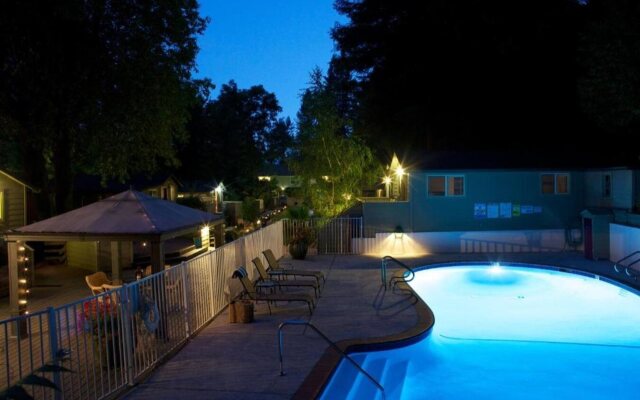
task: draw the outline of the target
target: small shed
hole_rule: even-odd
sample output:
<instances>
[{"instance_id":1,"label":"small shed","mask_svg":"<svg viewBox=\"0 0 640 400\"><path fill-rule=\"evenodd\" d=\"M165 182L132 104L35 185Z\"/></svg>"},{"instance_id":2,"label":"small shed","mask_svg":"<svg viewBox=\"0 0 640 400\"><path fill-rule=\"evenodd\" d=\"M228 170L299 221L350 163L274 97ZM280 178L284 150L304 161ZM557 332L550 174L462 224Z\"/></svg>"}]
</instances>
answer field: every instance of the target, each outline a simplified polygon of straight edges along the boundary
<instances>
[{"instance_id":1,"label":"small shed","mask_svg":"<svg viewBox=\"0 0 640 400\"><path fill-rule=\"evenodd\" d=\"M609 259L609 226L614 220L614 214L610 209L598 208L588 208L581 212L583 222L584 252L586 258L594 260L603 259Z\"/></svg>"},{"instance_id":2,"label":"small shed","mask_svg":"<svg viewBox=\"0 0 640 400\"><path fill-rule=\"evenodd\" d=\"M217 235L223 236L224 224L223 217L180 205L173 202L153 197L137 191L129 190L108 198L54 217L33 224L10 230L5 233L5 239L8 243L9 281L11 311L15 315L20 314L20 296L22 292L19 266L23 260L24 243L28 241L43 241L83 243L108 243L113 279L122 279L122 249L134 241L146 242L150 245L151 264L154 272L162 271L164 267L164 241L195 232L206 237L201 239L208 241L210 229Z\"/></svg>"}]
</instances>

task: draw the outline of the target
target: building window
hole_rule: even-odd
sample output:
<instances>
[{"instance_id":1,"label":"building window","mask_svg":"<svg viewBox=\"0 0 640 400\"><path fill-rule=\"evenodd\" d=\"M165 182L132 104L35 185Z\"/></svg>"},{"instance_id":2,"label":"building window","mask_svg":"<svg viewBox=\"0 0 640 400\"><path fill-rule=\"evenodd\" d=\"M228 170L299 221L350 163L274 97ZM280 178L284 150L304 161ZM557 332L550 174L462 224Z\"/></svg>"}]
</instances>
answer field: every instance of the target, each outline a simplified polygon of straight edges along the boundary
<instances>
[{"instance_id":1,"label":"building window","mask_svg":"<svg viewBox=\"0 0 640 400\"><path fill-rule=\"evenodd\" d=\"M428 176L428 196L445 196L445 176Z\"/></svg>"},{"instance_id":2,"label":"building window","mask_svg":"<svg viewBox=\"0 0 640 400\"><path fill-rule=\"evenodd\" d=\"M451 197L464 196L464 176L428 176L428 196L439 197Z\"/></svg>"},{"instance_id":3,"label":"building window","mask_svg":"<svg viewBox=\"0 0 640 400\"><path fill-rule=\"evenodd\" d=\"M551 174L541 174L541 190L542 194L568 194L570 190L569 189L569 173L555 173Z\"/></svg>"},{"instance_id":4,"label":"building window","mask_svg":"<svg viewBox=\"0 0 640 400\"><path fill-rule=\"evenodd\" d=\"M447 178L447 196L464 196L464 178L460 176L451 176Z\"/></svg>"},{"instance_id":5,"label":"building window","mask_svg":"<svg viewBox=\"0 0 640 400\"><path fill-rule=\"evenodd\" d=\"M604 174L602 177L602 197L605 198L610 198L611 196L611 190L612 186L611 181L611 174Z\"/></svg>"}]
</instances>

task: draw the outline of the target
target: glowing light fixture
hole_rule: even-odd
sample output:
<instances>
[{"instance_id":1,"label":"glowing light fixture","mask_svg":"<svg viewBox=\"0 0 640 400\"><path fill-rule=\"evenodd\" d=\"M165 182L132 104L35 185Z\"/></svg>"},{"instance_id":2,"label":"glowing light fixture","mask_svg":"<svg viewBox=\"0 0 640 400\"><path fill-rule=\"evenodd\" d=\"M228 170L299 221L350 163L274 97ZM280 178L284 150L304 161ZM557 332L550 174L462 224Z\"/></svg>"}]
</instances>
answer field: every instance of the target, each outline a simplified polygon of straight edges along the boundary
<instances>
[{"instance_id":1,"label":"glowing light fixture","mask_svg":"<svg viewBox=\"0 0 640 400\"><path fill-rule=\"evenodd\" d=\"M394 230L394 237L397 239L402 239L404 234L404 232L402 226L398 225Z\"/></svg>"},{"instance_id":2,"label":"glowing light fixture","mask_svg":"<svg viewBox=\"0 0 640 400\"><path fill-rule=\"evenodd\" d=\"M208 225L206 225L201 228L201 237L208 237L210 232L210 229Z\"/></svg>"},{"instance_id":3,"label":"glowing light fixture","mask_svg":"<svg viewBox=\"0 0 640 400\"><path fill-rule=\"evenodd\" d=\"M403 167L399 165L399 166L396 168L395 173L397 176L402 177L405 173L405 171Z\"/></svg>"},{"instance_id":4,"label":"glowing light fixture","mask_svg":"<svg viewBox=\"0 0 640 400\"><path fill-rule=\"evenodd\" d=\"M492 274L500 274L503 270L499 263L495 263L489 268L489 272Z\"/></svg>"},{"instance_id":5,"label":"glowing light fixture","mask_svg":"<svg viewBox=\"0 0 640 400\"><path fill-rule=\"evenodd\" d=\"M386 176L384 177L383 178L383 183L387 185L391 183L391 177L387 176Z\"/></svg>"}]
</instances>

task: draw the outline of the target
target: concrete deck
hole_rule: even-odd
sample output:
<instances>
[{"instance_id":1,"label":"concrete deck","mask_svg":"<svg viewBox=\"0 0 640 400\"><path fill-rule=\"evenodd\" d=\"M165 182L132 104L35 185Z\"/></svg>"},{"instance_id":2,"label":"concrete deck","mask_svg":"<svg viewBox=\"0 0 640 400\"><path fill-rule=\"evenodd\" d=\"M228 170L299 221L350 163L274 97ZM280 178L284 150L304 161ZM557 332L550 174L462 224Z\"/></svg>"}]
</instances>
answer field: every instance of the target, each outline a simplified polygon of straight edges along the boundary
<instances>
[{"instance_id":1,"label":"concrete deck","mask_svg":"<svg viewBox=\"0 0 640 400\"><path fill-rule=\"evenodd\" d=\"M229 324L227 312L223 313L207 326L181 350L125 396L128 399L167 399L171 398L208 399L288 399L293 395L328 346L314 332L297 327L287 327L285 337L285 376L279 376L276 331L279 323L289 319L303 319L311 321L328 336L335 341L357 337L364 338L378 337L401 332L414 326L417 320L413 297L400 293L395 294L381 289L379 271L380 259L366 256L312 256L307 260L293 263L296 268L319 269L326 271L327 281L316 309L310 319L304 305L281 305L270 316L264 304L257 306L255 322L250 324ZM570 267L625 280L637 288L637 283L613 272L612 263L603 261L596 262L585 260L580 253L565 252L561 253L463 254L435 255L403 260L412 266L451 261L515 261Z\"/></svg>"}]
</instances>

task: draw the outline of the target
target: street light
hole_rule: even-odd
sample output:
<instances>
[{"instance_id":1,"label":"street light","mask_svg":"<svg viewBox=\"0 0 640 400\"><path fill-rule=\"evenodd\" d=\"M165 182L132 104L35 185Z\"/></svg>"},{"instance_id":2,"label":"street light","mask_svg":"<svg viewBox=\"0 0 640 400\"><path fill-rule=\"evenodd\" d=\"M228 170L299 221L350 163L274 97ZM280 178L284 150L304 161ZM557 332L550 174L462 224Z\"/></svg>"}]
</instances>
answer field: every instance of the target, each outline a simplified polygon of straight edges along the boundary
<instances>
[{"instance_id":1,"label":"street light","mask_svg":"<svg viewBox=\"0 0 640 400\"><path fill-rule=\"evenodd\" d=\"M383 178L383 182L385 185L385 193L387 198L389 198L389 187L392 181L391 178L392 177L386 176Z\"/></svg>"},{"instance_id":2,"label":"street light","mask_svg":"<svg viewBox=\"0 0 640 400\"><path fill-rule=\"evenodd\" d=\"M405 172L404 168L400 165L399 164L395 171L395 174L398 178L398 195L401 199L402 197L401 191L402 177L405 173Z\"/></svg>"},{"instance_id":3,"label":"street light","mask_svg":"<svg viewBox=\"0 0 640 400\"><path fill-rule=\"evenodd\" d=\"M219 204L222 203L222 197L224 189L224 185L221 183L219 183L214 190L215 210L214 212L217 213L219 212Z\"/></svg>"}]
</instances>

